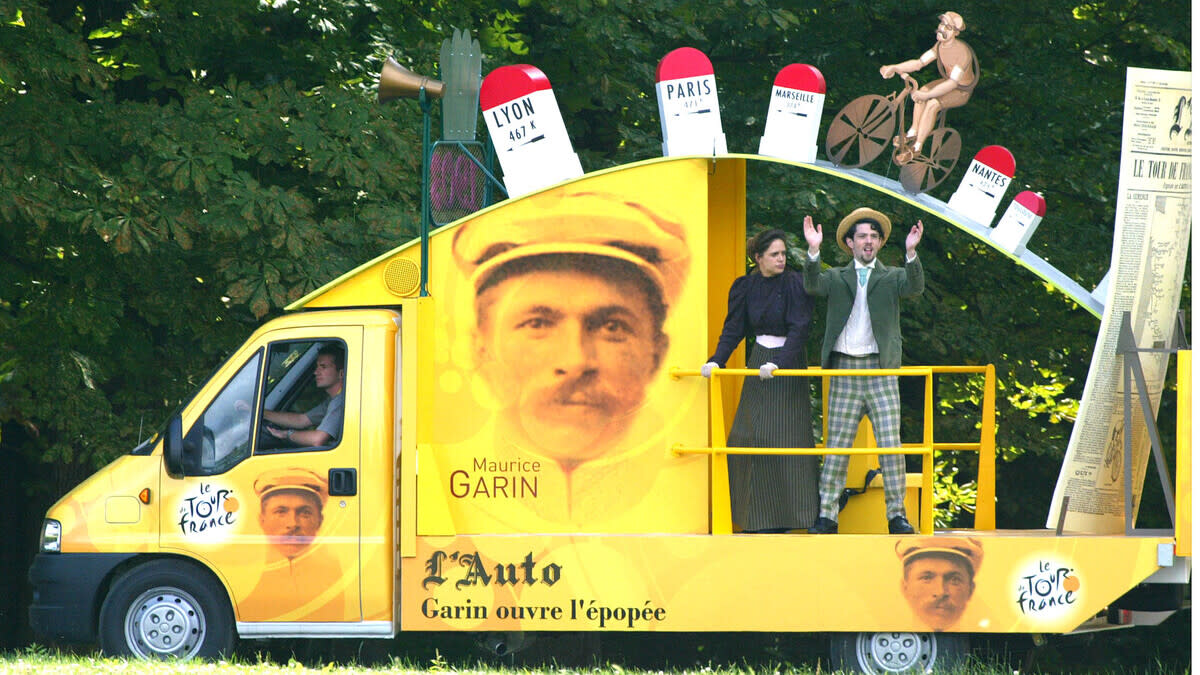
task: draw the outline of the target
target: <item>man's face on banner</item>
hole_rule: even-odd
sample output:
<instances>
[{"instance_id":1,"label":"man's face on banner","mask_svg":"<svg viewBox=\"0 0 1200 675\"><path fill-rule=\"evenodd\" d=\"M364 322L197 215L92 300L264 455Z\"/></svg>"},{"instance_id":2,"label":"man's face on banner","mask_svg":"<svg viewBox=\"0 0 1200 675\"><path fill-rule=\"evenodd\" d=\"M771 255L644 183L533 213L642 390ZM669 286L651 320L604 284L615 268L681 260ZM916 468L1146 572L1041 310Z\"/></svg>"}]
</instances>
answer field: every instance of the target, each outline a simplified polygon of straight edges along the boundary
<instances>
[{"instance_id":1,"label":"man's face on banner","mask_svg":"<svg viewBox=\"0 0 1200 675\"><path fill-rule=\"evenodd\" d=\"M553 265L513 273L484 289L477 298L478 326L475 345L478 362L496 397L504 403L508 424L517 426L542 454L564 463L584 461L605 453L610 443L623 432L642 403L647 385L657 372L668 341L661 331L662 305L650 296L657 292L635 272L618 267L620 274L601 270L609 259L595 257L587 267Z\"/></svg>"},{"instance_id":2,"label":"man's face on banner","mask_svg":"<svg viewBox=\"0 0 1200 675\"><path fill-rule=\"evenodd\" d=\"M280 490L267 495L263 500L259 517L262 529L270 541L285 557L292 558L304 551L312 542L323 521L321 505L318 499L310 493L298 490Z\"/></svg>"},{"instance_id":3,"label":"man's face on banner","mask_svg":"<svg viewBox=\"0 0 1200 675\"><path fill-rule=\"evenodd\" d=\"M915 613L933 630L942 631L954 625L962 615L975 587L972 572L968 563L956 557L930 554L914 558L906 564L902 587L902 592Z\"/></svg>"}]
</instances>

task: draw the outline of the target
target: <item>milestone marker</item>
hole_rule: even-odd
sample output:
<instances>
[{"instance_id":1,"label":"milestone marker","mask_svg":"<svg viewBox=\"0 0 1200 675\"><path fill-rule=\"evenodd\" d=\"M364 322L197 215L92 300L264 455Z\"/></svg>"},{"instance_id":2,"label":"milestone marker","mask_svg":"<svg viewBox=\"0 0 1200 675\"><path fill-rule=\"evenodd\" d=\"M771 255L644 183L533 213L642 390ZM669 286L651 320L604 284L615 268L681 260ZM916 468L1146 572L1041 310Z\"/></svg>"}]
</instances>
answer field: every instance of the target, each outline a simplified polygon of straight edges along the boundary
<instances>
[{"instance_id":1,"label":"milestone marker","mask_svg":"<svg viewBox=\"0 0 1200 675\"><path fill-rule=\"evenodd\" d=\"M480 106L504 175L505 187L511 199L557 183L584 175L578 156L574 152L549 80L537 67L522 64L499 67L484 78L480 91Z\"/></svg>"},{"instance_id":2,"label":"milestone marker","mask_svg":"<svg viewBox=\"0 0 1200 675\"><path fill-rule=\"evenodd\" d=\"M999 204L1015 173L1015 159L1010 151L1000 145L990 145L980 150L968 168L957 190L948 203L951 208L983 225L989 225L994 218Z\"/></svg>"},{"instance_id":3,"label":"milestone marker","mask_svg":"<svg viewBox=\"0 0 1200 675\"><path fill-rule=\"evenodd\" d=\"M1018 253L1023 250L1040 223L1046 211L1045 199L1039 194L1031 191L1023 191L1015 197L997 225L988 235L991 239L1010 253Z\"/></svg>"},{"instance_id":4,"label":"milestone marker","mask_svg":"<svg viewBox=\"0 0 1200 675\"><path fill-rule=\"evenodd\" d=\"M817 68L806 64L790 64L779 71L774 81L764 133L760 140L758 154L801 162L813 163L816 159L817 142L826 89L824 77Z\"/></svg>"},{"instance_id":5,"label":"milestone marker","mask_svg":"<svg viewBox=\"0 0 1200 675\"><path fill-rule=\"evenodd\" d=\"M722 130L714 70L708 58L696 48L684 47L669 52L659 63L656 76L656 86L663 137L663 156L700 155L712 156L726 153L726 139Z\"/></svg>"}]
</instances>

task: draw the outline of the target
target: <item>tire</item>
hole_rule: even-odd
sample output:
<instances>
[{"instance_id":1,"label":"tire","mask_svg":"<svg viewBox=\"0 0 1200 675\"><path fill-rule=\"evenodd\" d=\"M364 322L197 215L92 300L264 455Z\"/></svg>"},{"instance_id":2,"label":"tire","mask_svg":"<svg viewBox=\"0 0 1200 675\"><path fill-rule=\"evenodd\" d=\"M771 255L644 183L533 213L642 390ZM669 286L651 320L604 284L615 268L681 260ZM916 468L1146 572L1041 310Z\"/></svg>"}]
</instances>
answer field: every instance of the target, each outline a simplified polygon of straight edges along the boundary
<instances>
[{"instance_id":1,"label":"tire","mask_svg":"<svg viewBox=\"0 0 1200 675\"><path fill-rule=\"evenodd\" d=\"M879 675L895 673L928 673L952 671L961 667L965 662L969 649L968 635L947 633L865 632L861 633L838 633L831 636L831 664L833 669L851 673L865 673L869 675Z\"/></svg>"},{"instance_id":2,"label":"tire","mask_svg":"<svg viewBox=\"0 0 1200 675\"><path fill-rule=\"evenodd\" d=\"M961 149L961 138L956 130L948 128L934 129L929 139L929 156L919 156L901 168L900 183L906 191L916 194L927 192L935 187L947 178L956 166Z\"/></svg>"},{"instance_id":3,"label":"tire","mask_svg":"<svg viewBox=\"0 0 1200 675\"><path fill-rule=\"evenodd\" d=\"M100 647L105 654L113 656L131 656L143 659L166 658L220 658L231 653L234 639L232 610L223 590L211 575L191 564L173 560L155 560L125 571L113 584L101 607L99 623Z\"/></svg>"}]
</instances>

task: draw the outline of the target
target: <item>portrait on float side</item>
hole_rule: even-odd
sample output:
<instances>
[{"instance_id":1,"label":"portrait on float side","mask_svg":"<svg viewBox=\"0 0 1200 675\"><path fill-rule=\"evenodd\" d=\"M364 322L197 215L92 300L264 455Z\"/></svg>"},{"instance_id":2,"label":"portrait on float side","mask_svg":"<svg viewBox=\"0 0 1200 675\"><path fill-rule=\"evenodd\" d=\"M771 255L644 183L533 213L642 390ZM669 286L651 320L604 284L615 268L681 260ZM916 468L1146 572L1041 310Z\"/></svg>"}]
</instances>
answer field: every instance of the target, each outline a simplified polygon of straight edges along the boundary
<instances>
[{"instance_id":1,"label":"portrait on float side","mask_svg":"<svg viewBox=\"0 0 1200 675\"><path fill-rule=\"evenodd\" d=\"M902 571L900 589L915 618L923 627L937 632L956 630L975 592L977 575L983 562L983 548L978 539L970 537L922 537L901 539L896 545L896 553L901 563Z\"/></svg>"},{"instance_id":2,"label":"portrait on float side","mask_svg":"<svg viewBox=\"0 0 1200 675\"><path fill-rule=\"evenodd\" d=\"M703 458L671 456L671 444L707 444L707 409L702 384L669 378L668 369L706 350L706 306L703 270L707 220L703 181L681 181L669 166L647 181L647 170L606 174L528 197L467 221L439 243L450 246L439 259L452 262L436 270L447 306L444 340L439 339L435 444L421 459L420 493L425 517L421 532L450 527L459 534L516 531L701 532L708 528L707 462Z\"/></svg>"}]
</instances>

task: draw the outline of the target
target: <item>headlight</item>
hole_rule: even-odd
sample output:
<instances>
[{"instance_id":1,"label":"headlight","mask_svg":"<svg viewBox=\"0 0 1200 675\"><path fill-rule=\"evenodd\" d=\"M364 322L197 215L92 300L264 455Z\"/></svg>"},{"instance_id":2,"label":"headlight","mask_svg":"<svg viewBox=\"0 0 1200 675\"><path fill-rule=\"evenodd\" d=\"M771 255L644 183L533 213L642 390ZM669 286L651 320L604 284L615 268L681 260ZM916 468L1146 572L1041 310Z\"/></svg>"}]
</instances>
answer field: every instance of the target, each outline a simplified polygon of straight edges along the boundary
<instances>
[{"instance_id":1,"label":"headlight","mask_svg":"<svg viewBox=\"0 0 1200 675\"><path fill-rule=\"evenodd\" d=\"M51 519L45 519L43 524L40 548L41 552L60 552L61 548L61 525L58 521Z\"/></svg>"}]
</instances>

